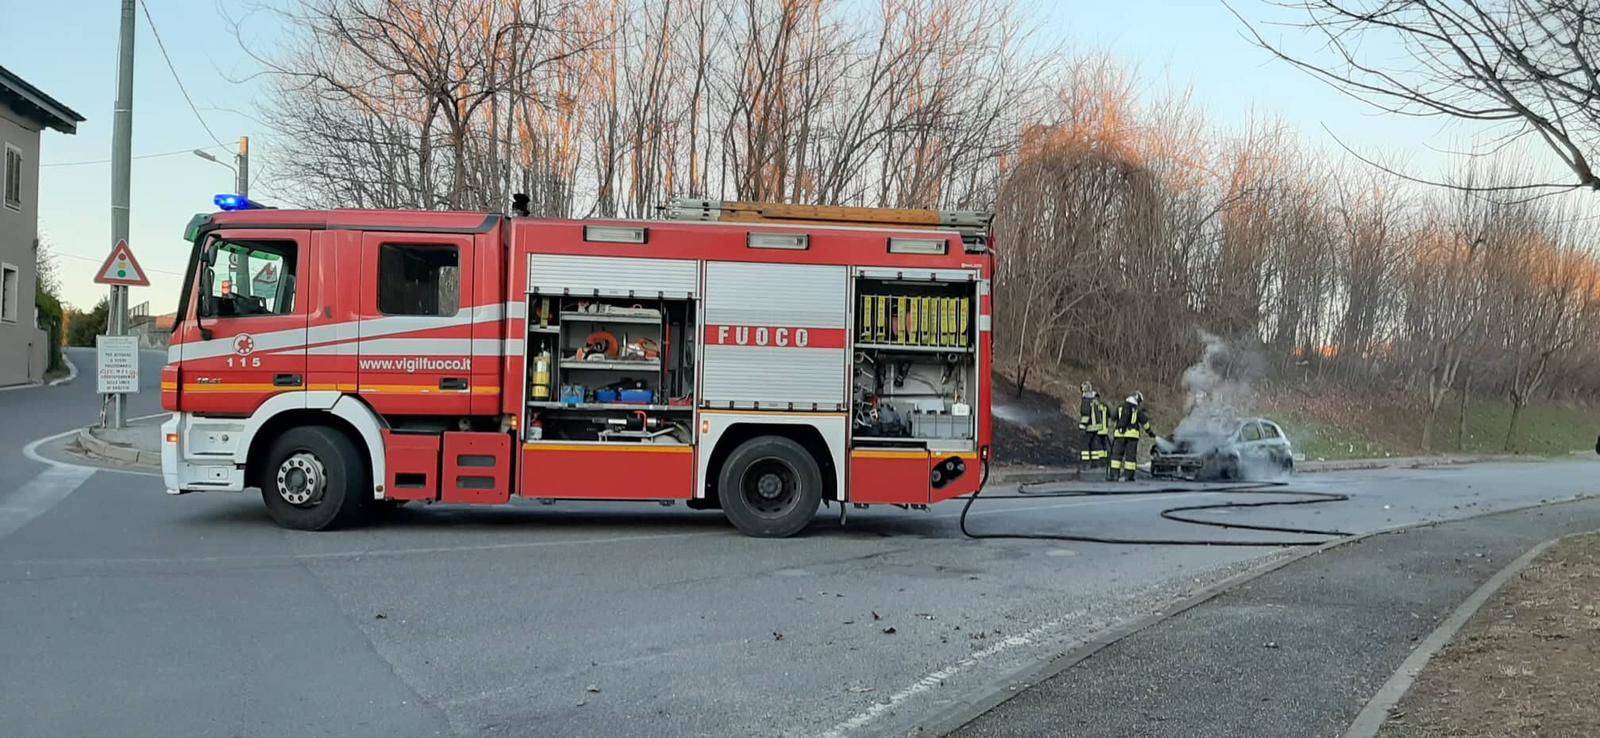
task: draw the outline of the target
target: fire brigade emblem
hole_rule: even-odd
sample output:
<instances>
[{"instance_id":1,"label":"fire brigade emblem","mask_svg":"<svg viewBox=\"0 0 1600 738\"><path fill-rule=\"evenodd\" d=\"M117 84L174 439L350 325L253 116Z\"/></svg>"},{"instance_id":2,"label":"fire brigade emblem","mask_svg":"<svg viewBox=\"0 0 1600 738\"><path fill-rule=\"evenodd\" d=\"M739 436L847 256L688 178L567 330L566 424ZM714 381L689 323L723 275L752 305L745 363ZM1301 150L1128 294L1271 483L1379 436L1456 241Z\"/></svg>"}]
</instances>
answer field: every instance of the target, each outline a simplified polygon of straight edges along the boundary
<instances>
[{"instance_id":1,"label":"fire brigade emblem","mask_svg":"<svg viewBox=\"0 0 1600 738\"><path fill-rule=\"evenodd\" d=\"M245 356L253 353L255 347L253 337L248 334L240 334L234 339L233 346L234 350L238 355Z\"/></svg>"}]
</instances>

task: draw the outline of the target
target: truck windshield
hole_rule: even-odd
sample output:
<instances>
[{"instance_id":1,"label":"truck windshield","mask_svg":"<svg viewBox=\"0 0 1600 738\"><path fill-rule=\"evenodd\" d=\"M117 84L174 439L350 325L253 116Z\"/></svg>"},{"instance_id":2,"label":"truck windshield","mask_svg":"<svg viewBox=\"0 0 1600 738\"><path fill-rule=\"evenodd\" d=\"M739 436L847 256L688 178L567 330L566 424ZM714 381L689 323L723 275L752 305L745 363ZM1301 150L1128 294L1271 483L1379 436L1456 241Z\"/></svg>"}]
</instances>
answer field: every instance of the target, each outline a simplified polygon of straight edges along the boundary
<instances>
[{"instance_id":1,"label":"truck windshield","mask_svg":"<svg viewBox=\"0 0 1600 738\"><path fill-rule=\"evenodd\" d=\"M211 317L241 317L257 315L287 314L293 311L293 243L284 241L216 241L206 253L210 255L213 274L210 286Z\"/></svg>"}]
</instances>

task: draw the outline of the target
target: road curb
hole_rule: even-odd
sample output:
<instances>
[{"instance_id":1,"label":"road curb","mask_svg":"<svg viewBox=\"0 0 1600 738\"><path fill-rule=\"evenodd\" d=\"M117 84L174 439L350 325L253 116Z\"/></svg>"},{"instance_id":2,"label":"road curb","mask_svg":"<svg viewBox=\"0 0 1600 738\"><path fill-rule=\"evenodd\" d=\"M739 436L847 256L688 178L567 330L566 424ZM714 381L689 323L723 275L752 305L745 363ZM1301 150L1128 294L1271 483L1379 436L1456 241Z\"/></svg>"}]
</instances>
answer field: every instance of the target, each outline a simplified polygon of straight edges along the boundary
<instances>
[{"instance_id":1,"label":"road curb","mask_svg":"<svg viewBox=\"0 0 1600 738\"><path fill-rule=\"evenodd\" d=\"M1535 463L1563 457L1551 457L1523 454L1487 454L1472 456L1402 457L1297 462L1296 474L1309 474L1390 469L1423 469L1486 463ZM1070 467L1045 468L995 472L990 484L999 485L1044 483L1083 480L1082 472ZM1588 449L1573 450L1572 455L1587 455ZM1141 471L1147 471L1147 465L1141 467Z\"/></svg>"},{"instance_id":2,"label":"road curb","mask_svg":"<svg viewBox=\"0 0 1600 738\"><path fill-rule=\"evenodd\" d=\"M67 369L68 373L65 377L61 377L50 381L48 386L58 386L72 381L76 379L78 375L78 369L64 350L61 355Z\"/></svg>"},{"instance_id":3,"label":"road curb","mask_svg":"<svg viewBox=\"0 0 1600 738\"><path fill-rule=\"evenodd\" d=\"M159 451L142 450L104 440L95 435L90 427L77 430L76 439L80 446L91 455L132 465L156 469L160 468L161 460Z\"/></svg>"},{"instance_id":4,"label":"road curb","mask_svg":"<svg viewBox=\"0 0 1600 738\"><path fill-rule=\"evenodd\" d=\"M964 726L1025 690L1086 660L1108 647L1153 626L1160 624L1244 584L1289 565L1336 548L1381 536L1461 521L1515 513L1536 508L1569 503L1592 498L1596 495L1574 495L1517 507L1454 519L1403 524L1340 539L1296 551L1226 578L1173 601L1155 613L1108 629L1077 646L1033 665L1020 668L973 691L974 696L959 700L951 706L920 717L899 721L867 733L876 736L944 736Z\"/></svg>"},{"instance_id":5,"label":"road curb","mask_svg":"<svg viewBox=\"0 0 1600 738\"><path fill-rule=\"evenodd\" d=\"M1076 481L1082 479L1082 475L1080 471L1073 469L1042 469L1040 470L1028 470L1010 471L996 474L993 479L989 480L989 484L1002 486Z\"/></svg>"},{"instance_id":6,"label":"road curb","mask_svg":"<svg viewBox=\"0 0 1600 738\"><path fill-rule=\"evenodd\" d=\"M1344 734L1344 738L1374 738L1388 718L1390 712L1409 690L1426 665L1445 647L1487 601L1551 547L1568 536L1562 536L1536 545L1487 580L1465 600L1415 648L1366 704Z\"/></svg>"},{"instance_id":7,"label":"road curb","mask_svg":"<svg viewBox=\"0 0 1600 738\"><path fill-rule=\"evenodd\" d=\"M1385 469L1420 469L1488 463L1536 462L1545 460L1549 457L1522 454L1485 454L1464 456L1456 455L1360 459L1325 461L1306 461L1297 466L1297 472L1313 474L1317 473Z\"/></svg>"}]
</instances>

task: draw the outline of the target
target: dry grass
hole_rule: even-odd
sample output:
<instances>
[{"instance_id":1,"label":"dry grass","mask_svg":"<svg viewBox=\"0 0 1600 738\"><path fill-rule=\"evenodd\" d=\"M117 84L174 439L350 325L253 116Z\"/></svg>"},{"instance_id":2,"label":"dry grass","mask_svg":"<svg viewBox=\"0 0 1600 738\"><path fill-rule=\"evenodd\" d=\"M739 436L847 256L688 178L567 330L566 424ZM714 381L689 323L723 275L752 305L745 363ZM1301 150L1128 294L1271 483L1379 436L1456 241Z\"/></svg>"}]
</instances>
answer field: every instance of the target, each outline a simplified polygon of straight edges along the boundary
<instances>
[{"instance_id":1,"label":"dry grass","mask_svg":"<svg viewBox=\"0 0 1600 738\"><path fill-rule=\"evenodd\" d=\"M1431 661L1380 732L1381 738L1568 736L1600 736L1600 598L1600 533L1567 539L1552 548L1486 604L1448 646Z\"/></svg>"}]
</instances>

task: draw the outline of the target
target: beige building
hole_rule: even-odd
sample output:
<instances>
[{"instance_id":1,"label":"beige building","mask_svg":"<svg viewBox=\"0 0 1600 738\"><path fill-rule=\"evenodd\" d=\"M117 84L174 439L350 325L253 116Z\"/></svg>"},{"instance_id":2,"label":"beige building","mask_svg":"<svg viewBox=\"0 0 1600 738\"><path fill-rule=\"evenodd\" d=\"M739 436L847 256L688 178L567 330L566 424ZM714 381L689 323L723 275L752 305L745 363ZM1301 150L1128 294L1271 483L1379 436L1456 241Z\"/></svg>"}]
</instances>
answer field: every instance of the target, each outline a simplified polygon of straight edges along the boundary
<instances>
[{"instance_id":1,"label":"beige building","mask_svg":"<svg viewBox=\"0 0 1600 738\"><path fill-rule=\"evenodd\" d=\"M40 134L46 127L71 135L85 118L0 66L0 386L40 381L47 366L47 333L38 327L35 302Z\"/></svg>"}]
</instances>

